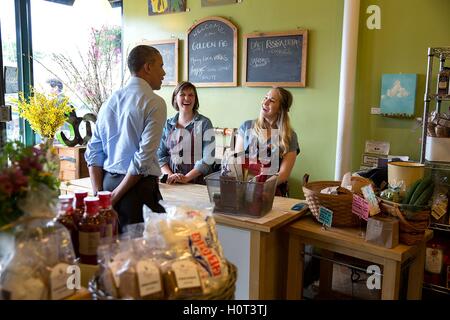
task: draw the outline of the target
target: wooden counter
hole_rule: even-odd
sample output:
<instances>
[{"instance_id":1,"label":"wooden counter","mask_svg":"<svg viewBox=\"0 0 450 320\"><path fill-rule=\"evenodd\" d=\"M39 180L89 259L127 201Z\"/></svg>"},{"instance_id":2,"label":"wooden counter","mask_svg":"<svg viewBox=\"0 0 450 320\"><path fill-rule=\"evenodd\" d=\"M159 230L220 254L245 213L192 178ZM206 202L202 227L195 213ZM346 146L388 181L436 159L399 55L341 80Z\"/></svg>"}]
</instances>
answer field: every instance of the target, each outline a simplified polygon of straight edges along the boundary
<instances>
[{"instance_id":1,"label":"wooden counter","mask_svg":"<svg viewBox=\"0 0 450 320\"><path fill-rule=\"evenodd\" d=\"M220 239L226 258L238 267L238 277L236 285L236 299L280 299L285 297L285 291L288 244L287 233L280 231L282 227L301 217L307 210L295 211L289 210L293 205L303 201L297 199L275 197L272 211L262 218L257 219L219 214L214 214ZM160 184L160 190L164 200L185 200L189 203L210 203L206 186L190 184L180 184L174 185ZM84 190L92 194L91 185L89 178L84 178L61 183L61 193L72 193L76 190Z\"/></svg>"}]
</instances>

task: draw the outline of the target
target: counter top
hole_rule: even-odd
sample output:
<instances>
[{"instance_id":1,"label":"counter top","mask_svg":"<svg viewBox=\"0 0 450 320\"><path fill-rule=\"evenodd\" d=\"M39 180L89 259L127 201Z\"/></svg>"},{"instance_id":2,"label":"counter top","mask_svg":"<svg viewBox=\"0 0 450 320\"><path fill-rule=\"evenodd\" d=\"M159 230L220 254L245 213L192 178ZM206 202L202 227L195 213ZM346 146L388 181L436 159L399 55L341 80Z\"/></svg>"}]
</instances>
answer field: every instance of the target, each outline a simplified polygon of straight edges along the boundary
<instances>
[{"instance_id":1,"label":"counter top","mask_svg":"<svg viewBox=\"0 0 450 320\"><path fill-rule=\"evenodd\" d=\"M262 218L258 219L246 217L227 215L218 213L214 213L215 221L220 224L248 230L267 232L271 232L297 219L307 213L307 208L297 212L289 209L294 205L304 201L298 199L279 197L274 198L272 211L267 214ZM160 183L160 191L164 200L173 201L187 200L190 203L196 202L205 204L210 203L208 194L207 187L203 185L191 184L178 184L170 185ZM60 187L61 191L70 193L76 190L84 190L92 194L92 190L91 183L89 178L78 179L62 182Z\"/></svg>"}]
</instances>

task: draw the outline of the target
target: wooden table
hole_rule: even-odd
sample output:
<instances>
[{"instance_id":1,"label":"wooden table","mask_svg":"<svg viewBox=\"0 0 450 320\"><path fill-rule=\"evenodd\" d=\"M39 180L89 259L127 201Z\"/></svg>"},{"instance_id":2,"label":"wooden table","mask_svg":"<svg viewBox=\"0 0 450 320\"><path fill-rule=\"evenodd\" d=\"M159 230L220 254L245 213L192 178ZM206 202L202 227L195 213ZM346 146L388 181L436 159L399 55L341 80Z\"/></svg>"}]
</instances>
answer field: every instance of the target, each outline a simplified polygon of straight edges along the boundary
<instances>
[{"instance_id":1,"label":"wooden table","mask_svg":"<svg viewBox=\"0 0 450 320\"><path fill-rule=\"evenodd\" d=\"M327 253L337 253L371 262L380 266L383 271L381 291L381 300L395 300L399 298L401 271L402 264L413 259L409 267L407 299L421 299L422 283L423 279L426 241L432 238L433 231L427 230L424 241L414 246L399 245L393 248L389 249L366 242L360 235L360 228L335 228L325 229L310 217L305 217L284 228L289 233L287 281L287 291L286 295L288 299L303 299L303 276L304 258L303 254L306 243L322 249ZM320 279L320 286L326 286L325 290L331 289L332 271L332 261L321 261Z\"/></svg>"},{"instance_id":2,"label":"wooden table","mask_svg":"<svg viewBox=\"0 0 450 320\"><path fill-rule=\"evenodd\" d=\"M303 201L296 199L275 197L272 210L264 217L269 217L273 215L279 215L268 221L253 219L244 220L243 218L220 214L214 214L217 225L218 235L226 256L228 260L238 267L238 277L236 285L236 299L280 299L285 297L285 289L286 277L285 272L287 265L287 253L288 235L280 228L301 217L306 211L295 211L289 210L293 205ZM185 200L190 203L210 203L206 186L190 184L180 184L174 185L160 184L160 190L164 200ZM71 193L76 190L84 190L92 194L89 177L62 183L60 188L62 193Z\"/></svg>"}]
</instances>

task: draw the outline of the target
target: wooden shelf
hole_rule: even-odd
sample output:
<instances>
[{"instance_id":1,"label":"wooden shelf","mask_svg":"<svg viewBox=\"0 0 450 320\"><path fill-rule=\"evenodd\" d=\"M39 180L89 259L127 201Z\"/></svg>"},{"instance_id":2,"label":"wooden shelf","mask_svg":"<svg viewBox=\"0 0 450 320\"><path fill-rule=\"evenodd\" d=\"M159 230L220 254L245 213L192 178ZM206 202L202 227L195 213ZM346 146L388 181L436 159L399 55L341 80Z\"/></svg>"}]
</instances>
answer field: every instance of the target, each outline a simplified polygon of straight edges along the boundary
<instances>
[{"instance_id":1,"label":"wooden shelf","mask_svg":"<svg viewBox=\"0 0 450 320\"><path fill-rule=\"evenodd\" d=\"M442 231L450 232L450 225L448 224L432 223L431 223L429 227L429 229L435 230Z\"/></svg>"},{"instance_id":2,"label":"wooden shelf","mask_svg":"<svg viewBox=\"0 0 450 320\"><path fill-rule=\"evenodd\" d=\"M450 289L445 287L433 284L423 282L423 288L429 290L443 294L450 295Z\"/></svg>"}]
</instances>

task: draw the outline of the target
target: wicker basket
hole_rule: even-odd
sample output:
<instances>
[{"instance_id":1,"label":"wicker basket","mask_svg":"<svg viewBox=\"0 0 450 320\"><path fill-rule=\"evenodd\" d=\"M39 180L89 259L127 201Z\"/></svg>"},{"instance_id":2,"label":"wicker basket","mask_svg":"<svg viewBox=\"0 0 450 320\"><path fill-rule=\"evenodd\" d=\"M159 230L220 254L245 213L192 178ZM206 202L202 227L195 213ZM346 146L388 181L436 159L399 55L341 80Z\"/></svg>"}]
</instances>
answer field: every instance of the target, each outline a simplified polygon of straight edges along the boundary
<instances>
[{"instance_id":1,"label":"wicker basket","mask_svg":"<svg viewBox=\"0 0 450 320\"><path fill-rule=\"evenodd\" d=\"M414 245L422 241L430 222L431 210L429 206L417 206L400 204L379 198L381 200L380 205L382 212L398 218L399 220L399 242L408 245Z\"/></svg>"},{"instance_id":2,"label":"wicker basket","mask_svg":"<svg viewBox=\"0 0 450 320\"><path fill-rule=\"evenodd\" d=\"M327 208L333 211L333 216L332 225L339 227L350 227L359 225L359 218L352 213L352 209L353 193L343 187L338 189L339 194L337 195L321 194L320 192L323 188L340 186L340 181L324 181L308 182L308 178L305 174L304 181L303 190L306 200L311 211L316 218L317 219L319 215L319 207L322 206Z\"/></svg>"},{"instance_id":3,"label":"wicker basket","mask_svg":"<svg viewBox=\"0 0 450 320\"><path fill-rule=\"evenodd\" d=\"M235 286L237 278L237 269L235 265L227 261L227 264L229 272L229 276L227 280L222 287L218 290L214 292L205 295L195 296L190 297L185 299L192 300L233 300L235 293ZM99 279L98 275L95 275L89 282L88 288L91 293L93 300L117 300L117 298L109 295L102 290L98 281Z\"/></svg>"}]
</instances>

